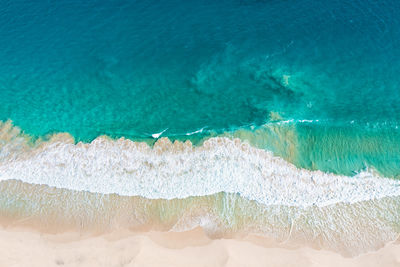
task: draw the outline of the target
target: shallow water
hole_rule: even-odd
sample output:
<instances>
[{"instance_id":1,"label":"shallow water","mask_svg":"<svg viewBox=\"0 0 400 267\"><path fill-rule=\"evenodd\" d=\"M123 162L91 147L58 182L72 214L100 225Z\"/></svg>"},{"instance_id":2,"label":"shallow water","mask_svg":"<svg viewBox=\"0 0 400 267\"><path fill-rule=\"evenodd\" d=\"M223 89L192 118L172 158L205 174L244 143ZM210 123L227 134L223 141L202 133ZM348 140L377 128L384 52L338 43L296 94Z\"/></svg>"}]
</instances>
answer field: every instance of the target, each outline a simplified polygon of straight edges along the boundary
<instances>
[{"instance_id":1,"label":"shallow water","mask_svg":"<svg viewBox=\"0 0 400 267\"><path fill-rule=\"evenodd\" d=\"M69 230L75 230L96 233L118 229L127 229L135 231L148 230L181 232L198 227L203 228L206 234L212 238L230 238L250 234L263 236L273 240L283 246L291 247L305 244L316 248L333 250L345 256L353 256L380 248L397 237L399 232L399 197L392 197L349 204L341 203L323 207L312 206L304 209L282 205L265 206L255 201L251 201L237 194L223 193L179 199L150 199L137 196L121 196L114 194L101 194L52 188L44 185L34 185L12 180L0 182L0 209L3 221L8 221L7 226L32 226L46 232L57 233Z\"/></svg>"}]
</instances>

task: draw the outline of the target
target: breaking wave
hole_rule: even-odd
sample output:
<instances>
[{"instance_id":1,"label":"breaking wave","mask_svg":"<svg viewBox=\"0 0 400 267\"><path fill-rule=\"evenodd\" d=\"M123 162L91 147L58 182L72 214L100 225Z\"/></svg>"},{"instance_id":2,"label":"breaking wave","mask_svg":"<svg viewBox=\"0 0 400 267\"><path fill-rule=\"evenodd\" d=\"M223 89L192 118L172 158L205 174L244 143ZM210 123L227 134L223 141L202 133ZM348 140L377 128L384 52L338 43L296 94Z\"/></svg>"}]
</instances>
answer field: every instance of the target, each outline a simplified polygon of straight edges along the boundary
<instances>
[{"instance_id":1,"label":"breaking wave","mask_svg":"<svg viewBox=\"0 0 400 267\"><path fill-rule=\"evenodd\" d=\"M0 124L0 206L3 217L12 217L14 221L35 220L41 225L55 224L91 228L97 226L104 229L118 225L134 229L145 228L180 231L202 226L210 235L225 236L241 233L252 233L266 235L278 241L304 241L309 244L332 249L351 255L375 249L396 238L399 231L400 201L400 181L382 177L371 171L365 171L351 177L301 169L267 151L254 147L239 139L224 137L211 137L198 146L193 146L189 141L183 142L161 138L151 147L145 143L123 139L113 140L107 137L98 137L90 143L76 143L69 134L56 134L47 139L32 140L9 122Z\"/></svg>"}]
</instances>

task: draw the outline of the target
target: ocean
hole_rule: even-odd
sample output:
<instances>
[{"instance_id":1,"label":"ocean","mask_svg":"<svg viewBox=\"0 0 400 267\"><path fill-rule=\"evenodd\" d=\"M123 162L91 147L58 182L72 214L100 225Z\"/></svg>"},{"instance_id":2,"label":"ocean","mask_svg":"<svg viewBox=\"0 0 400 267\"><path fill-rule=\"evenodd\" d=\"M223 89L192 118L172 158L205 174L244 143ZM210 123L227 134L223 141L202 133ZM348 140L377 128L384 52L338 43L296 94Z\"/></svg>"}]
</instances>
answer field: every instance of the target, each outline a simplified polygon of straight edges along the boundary
<instances>
[{"instance_id":1,"label":"ocean","mask_svg":"<svg viewBox=\"0 0 400 267\"><path fill-rule=\"evenodd\" d=\"M110 227L112 219L100 223L103 217L112 218L129 228L152 224L156 229L179 230L200 226L218 237L240 232L263 234L284 240L290 237L312 243L317 239L320 246L340 250L344 254L355 254L382 246L400 233L400 31L400 1L289 0L153 1L94 0L88 1L19 1L4 1L0 7L0 212L5 217L36 218L42 224L74 224L91 228L95 224ZM77 219L84 209L87 215Z\"/></svg>"}]
</instances>

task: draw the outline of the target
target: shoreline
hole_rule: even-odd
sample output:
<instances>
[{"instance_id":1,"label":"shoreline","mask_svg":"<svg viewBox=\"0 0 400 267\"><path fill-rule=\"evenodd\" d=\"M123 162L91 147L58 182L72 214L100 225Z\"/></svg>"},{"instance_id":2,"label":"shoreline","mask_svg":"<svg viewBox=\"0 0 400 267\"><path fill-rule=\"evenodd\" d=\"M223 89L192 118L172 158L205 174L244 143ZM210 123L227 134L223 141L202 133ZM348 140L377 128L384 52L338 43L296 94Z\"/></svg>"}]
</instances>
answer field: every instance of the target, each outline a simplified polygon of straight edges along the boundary
<instances>
[{"instance_id":1,"label":"shoreline","mask_svg":"<svg viewBox=\"0 0 400 267\"><path fill-rule=\"evenodd\" d=\"M209 139L200 147L192 146L191 142L172 142L166 138L159 138L153 147L125 139L112 140L101 136L89 144L81 143L76 144L69 134L57 134L47 141L30 144L18 128L8 123L0 131L5 142L0 148L4 151L0 166L0 225L7 226L0 234L10 239L10 244L25 246L25 239L43 251L51 251L57 248L52 242L59 237L67 237L68 242L75 240L78 248L90 241L106 247L119 246L120 239L146 244L146 249L155 248L162 256L166 249L175 246L192 249L192 240L201 240L205 241L194 253L198 255L213 253L213 246L228 255L224 261L228 262L233 248L237 249L233 256L239 255L241 251L251 250L246 258L255 259L279 252L286 258L290 250L302 259L304 253L317 257L323 252L337 256L336 260L376 251L399 237L400 199L399 181L382 177L372 171L360 173L351 177L301 169L267 151L253 147L240 139L221 137ZM13 230L26 226L29 238ZM203 233L194 238L191 229L201 227ZM153 238L163 241L162 245L153 244ZM104 242L104 238L113 240L118 244ZM204 266L219 266L214 263L208 263ZM5 251L15 251L5 245ZM186 266L197 266L186 261Z\"/></svg>"},{"instance_id":2,"label":"shoreline","mask_svg":"<svg viewBox=\"0 0 400 267\"><path fill-rule=\"evenodd\" d=\"M385 266L400 266L400 245L399 241L390 242L381 249L354 257L344 257L337 253L325 250L318 250L304 246L293 248L285 248L272 244L269 239L251 235L242 238L224 239L211 239L205 235L202 229L198 228L183 232L167 232L145 231L133 232L121 229L98 235L86 235L81 232L72 231L56 234L44 233L30 228L0 227L0 266L146 266L297 266L301 267L312 266L346 266L363 267L384 265Z\"/></svg>"},{"instance_id":3,"label":"shoreline","mask_svg":"<svg viewBox=\"0 0 400 267\"><path fill-rule=\"evenodd\" d=\"M184 232L200 226L211 239L223 238L240 238L249 234L261 236L289 246L305 245L334 251L346 256L354 256L381 248L389 242L397 239L399 234L398 224L400 211L399 198L388 197L383 199L360 202L352 204L340 203L330 206L322 207L314 206L306 209L286 206L266 206L242 197L237 194L220 193L212 195L169 200L163 199L149 199L137 196L127 197L112 194L108 195L54 188L46 185L35 185L14 180L0 182L0 225L12 227L33 227L39 231L54 234L70 230L84 233L101 234L112 232L119 229L126 229L130 231L163 231Z\"/></svg>"}]
</instances>

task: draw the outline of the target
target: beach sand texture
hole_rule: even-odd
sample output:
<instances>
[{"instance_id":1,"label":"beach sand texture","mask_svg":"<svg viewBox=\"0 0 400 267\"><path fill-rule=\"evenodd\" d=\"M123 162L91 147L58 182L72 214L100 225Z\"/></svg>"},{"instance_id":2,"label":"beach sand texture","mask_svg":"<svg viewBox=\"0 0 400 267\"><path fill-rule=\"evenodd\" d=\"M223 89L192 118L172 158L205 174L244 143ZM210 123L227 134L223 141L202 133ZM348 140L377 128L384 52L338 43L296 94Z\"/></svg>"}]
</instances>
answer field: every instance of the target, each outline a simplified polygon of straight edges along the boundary
<instances>
[{"instance_id":1,"label":"beach sand texture","mask_svg":"<svg viewBox=\"0 0 400 267\"><path fill-rule=\"evenodd\" d=\"M398 242L389 243L382 249L350 258L344 257L331 251L311 249L307 247L285 248L274 246L266 239L253 236L249 236L241 239L209 239L200 228L180 233L166 232L137 232L117 231L96 236L89 236L76 232L69 232L57 234L46 234L24 228L1 228L0 233L0 266L97 266L164 266L180 266L184 267L191 266L282 266L324 266L328 267L347 266L371 267L376 266L400 266L400 247Z\"/></svg>"}]
</instances>

